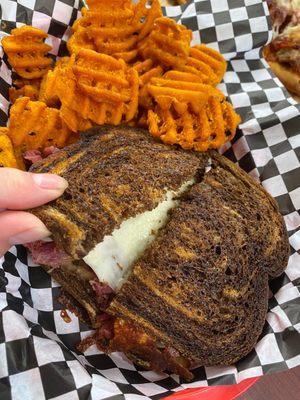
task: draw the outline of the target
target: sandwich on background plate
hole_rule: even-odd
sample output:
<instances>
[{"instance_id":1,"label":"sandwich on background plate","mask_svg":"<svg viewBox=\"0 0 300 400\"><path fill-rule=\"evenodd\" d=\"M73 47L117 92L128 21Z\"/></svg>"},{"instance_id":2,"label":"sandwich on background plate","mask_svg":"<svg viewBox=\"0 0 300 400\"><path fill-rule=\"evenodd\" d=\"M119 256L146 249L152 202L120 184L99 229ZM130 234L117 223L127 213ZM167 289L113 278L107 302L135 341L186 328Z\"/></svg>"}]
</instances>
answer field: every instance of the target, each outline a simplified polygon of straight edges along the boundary
<instances>
[{"instance_id":1,"label":"sandwich on background plate","mask_svg":"<svg viewBox=\"0 0 300 400\"><path fill-rule=\"evenodd\" d=\"M94 342L104 352L122 351L133 361L145 368L176 373L188 380L194 378L191 369L197 365L229 365L248 354L255 346L264 325L268 302L268 280L281 274L286 266L289 250L286 229L276 203L264 189L237 166L216 152L196 153L158 143L144 130L121 126L102 126L83 133L80 141L34 164L30 170L39 173L55 173L67 179L69 186L61 198L31 211L45 223L52 234L53 242L37 242L29 245L34 261L43 266L64 289L60 301L96 330L94 336L83 341L78 348L83 351Z\"/></svg>"},{"instance_id":2,"label":"sandwich on background plate","mask_svg":"<svg viewBox=\"0 0 300 400\"><path fill-rule=\"evenodd\" d=\"M274 37L270 44L265 47L263 51L264 56L273 71L290 92L300 97L300 0L268 0L271 18L273 27Z\"/></svg>"}]
</instances>

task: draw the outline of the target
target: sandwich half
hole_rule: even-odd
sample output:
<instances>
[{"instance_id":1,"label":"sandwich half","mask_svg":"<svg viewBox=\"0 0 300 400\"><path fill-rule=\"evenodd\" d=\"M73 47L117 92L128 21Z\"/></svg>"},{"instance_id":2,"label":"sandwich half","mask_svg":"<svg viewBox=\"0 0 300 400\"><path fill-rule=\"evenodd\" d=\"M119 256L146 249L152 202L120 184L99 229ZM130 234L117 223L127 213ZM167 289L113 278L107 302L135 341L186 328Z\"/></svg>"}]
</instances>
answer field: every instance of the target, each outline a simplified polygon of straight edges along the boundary
<instances>
[{"instance_id":1,"label":"sandwich half","mask_svg":"<svg viewBox=\"0 0 300 400\"><path fill-rule=\"evenodd\" d=\"M134 128L105 126L95 128L82 134L82 140L35 164L31 171L41 173L49 172L59 174L69 181L69 186L61 198L31 211L41 219L52 233L52 242L37 242L29 245L34 261L40 264L62 285L64 292L61 298L65 305L96 330L94 336L86 340L78 347L82 350L94 342L104 352L122 351L136 363L148 369L174 372L189 380L193 377L191 370L196 365L229 365L246 355L253 349L264 325L268 300L268 279L281 274L286 266L289 250L286 229L276 203L261 186L234 164L216 153L193 153L158 143L145 131Z\"/></svg>"},{"instance_id":2,"label":"sandwich half","mask_svg":"<svg viewBox=\"0 0 300 400\"><path fill-rule=\"evenodd\" d=\"M300 9L300 0L267 0L269 7L274 36L272 41L263 49L263 54L270 66L272 70L282 82L290 93L297 95L298 99L300 95Z\"/></svg>"},{"instance_id":3,"label":"sandwich half","mask_svg":"<svg viewBox=\"0 0 300 400\"><path fill-rule=\"evenodd\" d=\"M280 79L289 92L296 94L299 98L300 94L300 25L288 28L281 34L274 38L272 42L263 49L264 58L266 59L275 75Z\"/></svg>"}]
</instances>

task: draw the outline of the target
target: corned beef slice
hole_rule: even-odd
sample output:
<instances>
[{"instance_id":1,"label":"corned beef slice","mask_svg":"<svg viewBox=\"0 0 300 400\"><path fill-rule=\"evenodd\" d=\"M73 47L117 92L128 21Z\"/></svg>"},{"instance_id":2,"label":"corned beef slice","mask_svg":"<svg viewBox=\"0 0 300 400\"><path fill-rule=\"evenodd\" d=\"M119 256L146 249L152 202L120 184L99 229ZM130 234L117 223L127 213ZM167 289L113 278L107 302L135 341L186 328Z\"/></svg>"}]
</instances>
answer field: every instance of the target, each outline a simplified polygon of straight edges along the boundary
<instances>
[{"instance_id":1,"label":"corned beef slice","mask_svg":"<svg viewBox=\"0 0 300 400\"><path fill-rule=\"evenodd\" d=\"M63 268L68 265L72 263L72 258L63 250L57 247L54 242L50 242L36 241L36 242L27 244L26 247L30 250L34 263L44 265L53 269L59 268ZM95 295L95 300L101 309L105 309L109 304L112 299L114 292L109 286L99 281L96 277L89 282L93 290Z\"/></svg>"},{"instance_id":2,"label":"corned beef slice","mask_svg":"<svg viewBox=\"0 0 300 400\"><path fill-rule=\"evenodd\" d=\"M59 149L54 146L50 146L45 148L41 151L39 150L30 150L26 151L23 155L24 160L29 161L30 164L33 164L49 156L50 155L55 153L59 151Z\"/></svg>"},{"instance_id":3,"label":"corned beef slice","mask_svg":"<svg viewBox=\"0 0 300 400\"><path fill-rule=\"evenodd\" d=\"M28 161L32 164L43 159L41 152L38 150L27 150L23 155L24 160Z\"/></svg>"},{"instance_id":4,"label":"corned beef slice","mask_svg":"<svg viewBox=\"0 0 300 400\"><path fill-rule=\"evenodd\" d=\"M53 268L57 268L67 263L72 261L72 258L66 253L55 245L54 242L50 242L36 241L37 242L27 244L26 247L30 250L34 263L48 266Z\"/></svg>"}]
</instances>

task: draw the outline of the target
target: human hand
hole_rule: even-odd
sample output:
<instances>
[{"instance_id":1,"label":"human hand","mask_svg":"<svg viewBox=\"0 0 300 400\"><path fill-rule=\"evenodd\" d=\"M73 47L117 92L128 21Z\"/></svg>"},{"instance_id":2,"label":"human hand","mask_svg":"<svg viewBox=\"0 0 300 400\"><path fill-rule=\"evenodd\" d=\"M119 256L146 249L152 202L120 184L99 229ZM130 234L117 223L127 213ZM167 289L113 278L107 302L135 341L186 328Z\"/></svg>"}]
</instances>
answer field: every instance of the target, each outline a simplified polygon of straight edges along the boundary
<instances>
[{"instance_id":1,"label":"human hand","mask_svg":"<svg viewBox=\"0 0 300 400\"><path fill-rule=\"evenodd\" d=\"M51 234L42 222L36 216L21 210L24 210L44 204L59 197L64 191L68 185L66 180L56 175L48 174L36 174L25 172L10 168L0 168L0 257L13 245L18 244L23 244L46 238Z\"/></svg>"}]
</instances>

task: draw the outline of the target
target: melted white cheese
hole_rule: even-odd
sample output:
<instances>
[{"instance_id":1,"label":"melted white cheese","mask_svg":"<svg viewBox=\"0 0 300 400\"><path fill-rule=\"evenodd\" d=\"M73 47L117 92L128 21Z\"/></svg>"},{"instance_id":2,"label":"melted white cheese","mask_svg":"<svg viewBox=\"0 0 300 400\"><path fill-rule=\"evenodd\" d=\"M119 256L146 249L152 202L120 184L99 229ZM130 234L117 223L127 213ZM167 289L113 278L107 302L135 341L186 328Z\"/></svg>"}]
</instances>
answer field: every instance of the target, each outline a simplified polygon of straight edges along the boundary
<instances>
[{"instance_id":1,"label":"melted white cheese","mask_svg":"<svg viewBox=\"0 0 300 400\"><path fill-rule=\"evenodd\" d=\"M119 288L126 277L130 272L130 268L135 261L141 256L144 251L155 238L159 229L160 229L166 224L168 216L168 212L180 203L176 198L187 190L194 182L194 179L183 184L177 192L167 190L165 198L155 209L140 214L124 221L119 228L114 230L112 234L104 237L103 241L95 246L84 258L85 263L89 265L94 271L101 282L108 284L114 290Z\"/></svg>"}]
</instances>

